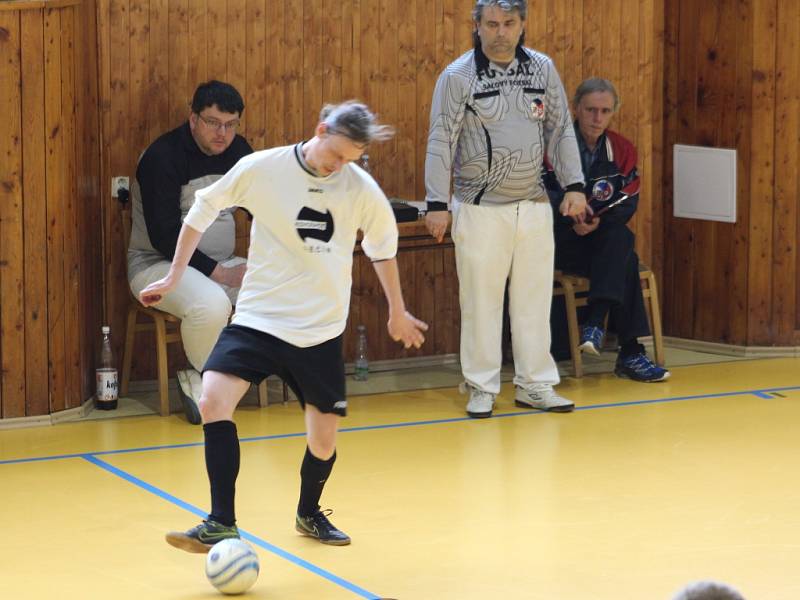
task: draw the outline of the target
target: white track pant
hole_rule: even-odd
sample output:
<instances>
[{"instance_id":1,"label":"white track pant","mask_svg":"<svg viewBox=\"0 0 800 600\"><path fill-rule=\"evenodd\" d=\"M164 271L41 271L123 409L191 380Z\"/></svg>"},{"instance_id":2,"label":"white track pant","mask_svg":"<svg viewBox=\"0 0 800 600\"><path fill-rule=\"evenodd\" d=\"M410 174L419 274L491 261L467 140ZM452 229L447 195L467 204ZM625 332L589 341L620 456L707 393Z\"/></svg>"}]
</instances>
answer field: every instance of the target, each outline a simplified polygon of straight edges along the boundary
<instances>
[{"instance_id":1,"label":"white track pant","mask_svg":"<svg viewBox=\"0 0 800 600\"><path fill-rule=\"evenodd\" d=\"M239 289L220 285L192 267L187 267L177 287L163 298L155 308L171 314L181 319L181 333L184 350L189 361L196 370L201 372L222 330L228 323L233 304L235 304ZM154 265L135 275L130 283L131 290L136 297L148 285L166 276L170 266L170 262L164 261ZM246 262L242 257L234 257L222 262L223 266L229 267Z\"/></svg>"},{"instance_id":2,"label":"white track pant","mask_svg":"<svg viewBox=\"0 0 800 600\"><path fill-rule=\"evenodd\" d=\"M454 202L452 235L455 245L461 312L460 358L464 377L468 385L496 395L500 390L500 372L502 364L502 320L505 285L509 279L509 310L515 371L514 384L523 387L544 384L556 385L560 381L556 365L550 353L550 311L552 294L554 261L553 218L550 203L525 201L509 205L485 206Z\"/></svg>"}]
</instances>

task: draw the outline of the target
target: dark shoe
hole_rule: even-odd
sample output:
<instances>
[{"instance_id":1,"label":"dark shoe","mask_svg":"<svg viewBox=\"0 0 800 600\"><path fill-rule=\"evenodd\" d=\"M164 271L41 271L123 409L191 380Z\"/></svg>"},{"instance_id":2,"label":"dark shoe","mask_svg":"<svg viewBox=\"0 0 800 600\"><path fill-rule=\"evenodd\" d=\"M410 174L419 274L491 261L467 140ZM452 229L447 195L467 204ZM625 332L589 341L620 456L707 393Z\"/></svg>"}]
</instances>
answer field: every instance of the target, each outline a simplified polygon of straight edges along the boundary
<instances>
[{"instance_id":1,"label":"dark shoe","mask_svg":"<svg viewBox=\"0 0 800 600\"><path fill-rule=\"evenodd\" d=\"M197 402L199 395L197 381L192 381L192 379L199 379L199 373L191 369L177 372L178 386L179 395L188 423L196 425L201 423L201 417ZM202 389L200 384L200 390Z\"/></svg>"},{"instance_id":2,"label":"dark shoe","mask_svg":"<svg viewBox=\"0 0 800 600\"><path fill-rule=\"evenodd\" d=\"M580 344L579 346L581 351L596 355L599 355L602 347L605 334L605 332L602 328L594 326L584 326L581 330Z\"/></svg>"},{"instance_id":3,"label":"dark shoe","mask_svg":"<svg viewBox=\"0 0 800 600\"><path fill-rule=\"evenodd\" d=\"M640 382L657 382L667 380L670 375L669 371L657 365L647 357L646 353L641 353L622 358L618 358L614 372L618 377L627 378Z\"/></svg>"},{"instance_id":4,"label":"dark shoe","mask_svg":"<svg viewBox=\"0 0 800 600\"><path fill-rule=\"evenodd\" d=\"M327 516L332 514L333 510L327 509L323 511L319 510L314 514L308 517L296 516L296 530L301 534L318 539L321 543L332 545L347 545L351 543L351 538L338 529L328 520Z\"/></svg>"},{"instance_id":5,"label":"dark shoe","mask_svg":"<svg viewBox=\"0 0 800 600\"><path fill-rule=\"evenodd\" d=\"M165 538L168 543L173 546L191 553L208 553L213 545L225 539L241 537L236 526L226 526L215 521L211 520L204 520L202 523L185 532L179 532L175 531L167 533Z\"/></svg>"}]
</instances>

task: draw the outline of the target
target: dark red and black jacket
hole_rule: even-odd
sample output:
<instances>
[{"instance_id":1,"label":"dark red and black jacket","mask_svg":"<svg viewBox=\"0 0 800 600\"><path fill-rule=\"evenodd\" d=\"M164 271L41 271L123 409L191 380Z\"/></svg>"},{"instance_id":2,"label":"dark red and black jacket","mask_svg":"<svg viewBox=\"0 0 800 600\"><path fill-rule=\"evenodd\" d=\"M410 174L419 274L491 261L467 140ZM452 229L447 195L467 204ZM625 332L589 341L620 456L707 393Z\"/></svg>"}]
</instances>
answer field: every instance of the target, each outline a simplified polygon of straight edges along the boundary
<instances>
[{"instance_id":1,"label":"dark red and black jacket","mask_svg":"<svg viewBox=\"0 0 800 600\"><path fill-rule=\"evenodd\" d=\"M584 176L586 181L584 192L591 207L596 212L612 203L625 193L628 197L602 214L600 228L605 223L627 223L636 211L639 199L640 181L636 165L638 156L635 146L623 136L609 129L599 139L593 162L588 167L582 159ZM558 211L565 192L558 183L551 165L545 160L545 172L543 180L556 216L556 226L573 226L572 218L562 217ZM576 122L574 125L582 157L586 148Z\"/></svg>"}]
</instances>

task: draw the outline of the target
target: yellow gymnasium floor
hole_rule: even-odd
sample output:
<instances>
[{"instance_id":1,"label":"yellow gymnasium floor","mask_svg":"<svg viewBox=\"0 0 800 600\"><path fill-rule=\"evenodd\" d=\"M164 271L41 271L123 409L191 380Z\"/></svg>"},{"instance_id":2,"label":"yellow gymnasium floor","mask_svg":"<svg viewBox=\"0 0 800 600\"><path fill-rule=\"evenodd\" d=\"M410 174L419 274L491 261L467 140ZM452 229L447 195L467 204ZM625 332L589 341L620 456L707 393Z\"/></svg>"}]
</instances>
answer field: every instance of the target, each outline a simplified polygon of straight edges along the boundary
<instances>
[{"instance_id":1,"label":"yellow gymnasium floor","mask_svg":"<svg viewBox=\"0 0 800 600\"><path fill-rule=\"evenodd\" d=\"M394 598L401 600L668 600L683 583L702 578L718 578L740 588L748 600L798 600L800 589L800 359L770 359L674 368L670 382L650 385L620 380L608 374L566 380L559 390L579 405L574 414L560 415L515 409L509 384L505 384L495 419L476 421L463 417L464 399L452 388L353 397L339 442L339 459L322 501L334 510L333 521L354 538L350 547L326 547L294 533L293 525L303 444L301 412L296 403L239 410L237 420L242 443L242 466L237 493L239 524L260 555L262 572L248 597L275 600ZM165 530L194 526L208 506L201 431L176 414L169 418L146 416L0 431L0 497L4 533L0 551L0 599L196 599L221 597L204 579L204 556L182 553L162 541Z\"/></svg>"}]
</instances>

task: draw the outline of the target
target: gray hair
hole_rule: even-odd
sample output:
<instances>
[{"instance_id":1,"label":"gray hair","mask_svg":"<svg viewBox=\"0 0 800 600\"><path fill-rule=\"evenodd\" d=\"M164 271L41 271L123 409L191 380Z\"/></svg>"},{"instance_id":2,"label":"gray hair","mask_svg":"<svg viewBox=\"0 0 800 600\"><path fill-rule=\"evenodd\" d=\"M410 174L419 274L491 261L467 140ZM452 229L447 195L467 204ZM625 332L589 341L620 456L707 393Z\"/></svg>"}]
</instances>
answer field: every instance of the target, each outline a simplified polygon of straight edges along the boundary
<instances>
[{"instance_id":1,"label":"gray hair","mask_svg":"<svg viewBox=\"0 0 800 600\"><path fill-rule=\"evenodd\" d=\"M620 100L617 92L614 86L609 80L601 78L588 78L579 85L573 99L573 104L576 108L584 96L597 92L609 92L613 96L614 102L614 111L616 112L620 105Z\"/></svg>"},{"instance_id":2,"label":"gray hair","mask_svg":"<svg viewBox=\"0 0 800 600\"><path fill-rule=\"evenodd\" d=\"M335 135L341 135L360 145L366 146L374 141L384 141L390 139L396 131L391 126L379 124L376 117L365 104L351 100L338 104L328 104L323 107L320 113L320 122L325 123L328 132Z\"/></svg>"},{"instance_id":3,"label":"gray hair","mask_svg":"<svg viewBox=\"0 0 800 600\"><path fill-rule=\"evenodd\" d=\"M743 596L735 589L725 584L712 581L700 581L688 585L680 591L674 596L673 600L745 600Z\"/></svg>"},{"instance_id":4,"label":"gray hair","mask_svg":"<svg viewBox=\"0 0 800 600\"><path fill-rule=\"evenodd\" d=\"M510 12L518 9L521 20L525 20L527 12L527 0L477 0L473 12L473 20L480 23L484 7L499 6L504 12Z\"/></svg>"}]
</instances>

